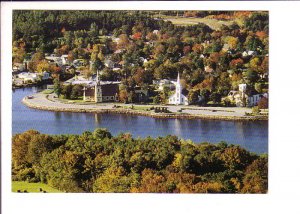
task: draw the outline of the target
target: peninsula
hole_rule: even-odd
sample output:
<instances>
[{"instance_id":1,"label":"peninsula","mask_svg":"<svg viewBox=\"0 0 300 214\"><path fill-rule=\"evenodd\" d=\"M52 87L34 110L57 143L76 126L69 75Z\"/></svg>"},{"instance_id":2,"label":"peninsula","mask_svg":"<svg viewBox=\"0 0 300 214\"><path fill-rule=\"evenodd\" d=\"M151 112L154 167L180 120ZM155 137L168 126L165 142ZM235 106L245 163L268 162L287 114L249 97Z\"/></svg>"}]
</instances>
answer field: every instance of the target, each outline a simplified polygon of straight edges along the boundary
<instances>
[{"instance_id":1,"label":"peninsula","mask_svg":"<svg viewBox=\"0 0 300 214\"><path fill-rule=\"evenodd\" d=\"M268 120L267 111L263 111L258 115L253 115L251 108L239 107L206 107L190 106L168 105L145 105L113 103L100 103L86 102L64 101L56 97L55 94L44 94L40 92L23 98L22 102L28 107L43 110L63 112L84 112L107 113L116 113L136 115L147 116L158 118L175 118L198 119L228 120Z\"/></svg>"}]
</instances>

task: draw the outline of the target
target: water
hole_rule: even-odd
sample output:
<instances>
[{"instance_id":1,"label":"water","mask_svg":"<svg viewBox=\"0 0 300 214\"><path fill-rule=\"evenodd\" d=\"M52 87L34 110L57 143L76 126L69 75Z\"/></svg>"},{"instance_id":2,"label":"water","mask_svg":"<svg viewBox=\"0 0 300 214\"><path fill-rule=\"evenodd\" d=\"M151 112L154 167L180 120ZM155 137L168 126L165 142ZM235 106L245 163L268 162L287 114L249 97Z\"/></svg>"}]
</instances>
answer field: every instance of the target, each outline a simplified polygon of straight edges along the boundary
<instances>
[{"instance_id":1,"label":"water","mask_svg":"<svg viewBox=\"0 0 300 214\"><path fill-rule=\"evenodd\" d=\"M33 93L33 89L29 88L24 89L16 89L13 93L13 103L12 108L13 112L12 119L13 123L12 128L13 134L20 133L30 129L34 129L47 134L79 134L87 130L92 131L98 127L105 127L114 135L124 132L129 132L135 137L144 137L151 136L153 137L171 135L176 135L184 139L190 139L195 142L206 142L217 143L221 141L225 141L230 144L238 144L250 151L258 153L268 153L268 121L245 121L241 122L229 121L206 120L170 119L158 119L149 117L118 114L75 113L69 112L54 112L38 110L29 108L21 103L22 98Z\"/></svg>"}]
</instances>

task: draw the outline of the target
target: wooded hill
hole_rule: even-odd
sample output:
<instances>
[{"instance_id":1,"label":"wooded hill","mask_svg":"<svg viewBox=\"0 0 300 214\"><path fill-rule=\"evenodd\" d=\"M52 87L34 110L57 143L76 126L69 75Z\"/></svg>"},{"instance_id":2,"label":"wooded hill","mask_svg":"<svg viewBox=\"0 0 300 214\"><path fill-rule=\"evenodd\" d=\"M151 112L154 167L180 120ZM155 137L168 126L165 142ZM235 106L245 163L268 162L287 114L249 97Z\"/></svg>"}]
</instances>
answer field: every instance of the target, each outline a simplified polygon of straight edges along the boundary
<instances>
[{"instance_id":1,"label":"wooded hill","mask_svg":"<svg viewBox=\"0 0 300 214\"><path fill-rule=\"evenodd\" d=\"M188 140L181 140L174 136L170 136L154 138L134 138L128 133L113 136L105 129L97 129L93 132L86 131L80 135L47 135L31 130L13 136L12 143L12 180L17 181L42 182L64 192L105 192L144 193L148 192L159 193L266 193L268 188L268 155L255 155L238 146L228 145L224 142L217 144L204 143L196 144Z\"/></svg>"}]
</instances>

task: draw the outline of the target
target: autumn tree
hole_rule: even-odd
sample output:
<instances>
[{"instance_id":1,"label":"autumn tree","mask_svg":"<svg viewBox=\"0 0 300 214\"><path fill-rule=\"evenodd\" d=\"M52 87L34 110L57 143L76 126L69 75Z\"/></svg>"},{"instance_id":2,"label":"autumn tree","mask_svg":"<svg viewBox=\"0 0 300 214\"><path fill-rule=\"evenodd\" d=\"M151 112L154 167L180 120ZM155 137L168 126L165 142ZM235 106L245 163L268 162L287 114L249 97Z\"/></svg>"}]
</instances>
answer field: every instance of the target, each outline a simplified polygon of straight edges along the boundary
<instances>
[{"instance_id":1,"label":"autumn tree","mask_svg":"<svg viewBox=\"0 0 300 214\"><path fill-rule=\"evenodd\" d=\"M245 176L243 180L243 187L241 191L243 193L266 193L268 188L268 171L267 158L265 157L261 157L258 159L254 160L252 164L247 167L246 170Z\"/></svg>"}]
</instances>

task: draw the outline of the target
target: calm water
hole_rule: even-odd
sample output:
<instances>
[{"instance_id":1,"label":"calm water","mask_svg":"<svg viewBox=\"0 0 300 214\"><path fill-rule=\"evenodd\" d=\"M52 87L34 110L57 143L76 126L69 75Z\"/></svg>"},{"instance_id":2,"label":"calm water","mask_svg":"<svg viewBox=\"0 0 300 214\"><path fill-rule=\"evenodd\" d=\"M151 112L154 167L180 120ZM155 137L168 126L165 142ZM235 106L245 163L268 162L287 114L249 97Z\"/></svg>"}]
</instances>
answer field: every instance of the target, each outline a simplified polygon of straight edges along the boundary
<instances>
[{"instance_id":1,"label":"calm water","mask_svg":"<svg viewBox=\"0 0 300 214\"><path fill-rule=\"evenodd\" d=\"M114 135L123 132L130 132L135 137L142 137L151 136L153 137L170 135L176 135L184 139L190 139L196 142L208 142L217 143L221 141L225 141L230 144L238 144L252 152L261 153L268 153L268 121L245 122L223 121L204 120L170 119L158 119L140 116L131 116L120 114L106 114L84 113L58 112L54 112L31 109L21 103L22 97L34 93L30 87L24 89L16 89L13 93L13 103L12 108L13 112L12 119L13 123L12 128L13 134L23 132L29 129L34 129L46 134L65 134L69 133L76 134L80 134L86 130L92 131L98 127L105 127Z\"/></svg>"}]
</instances>

